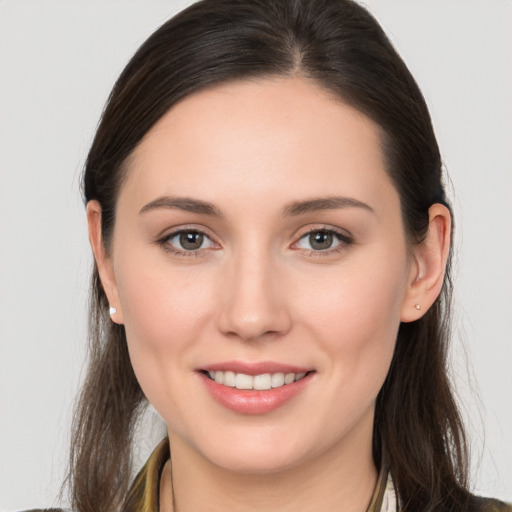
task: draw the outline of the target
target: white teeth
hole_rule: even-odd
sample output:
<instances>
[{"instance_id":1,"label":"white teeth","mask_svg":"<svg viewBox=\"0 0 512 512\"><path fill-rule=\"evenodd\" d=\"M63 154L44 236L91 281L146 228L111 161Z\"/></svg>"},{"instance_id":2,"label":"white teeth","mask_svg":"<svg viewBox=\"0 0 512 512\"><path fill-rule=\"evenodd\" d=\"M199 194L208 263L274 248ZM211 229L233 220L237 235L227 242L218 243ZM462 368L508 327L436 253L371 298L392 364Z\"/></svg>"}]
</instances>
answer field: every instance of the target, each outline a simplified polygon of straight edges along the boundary
<instances>
[{"instance_id":1,"label":"white teeth","mask_svg":"<svg viewBox=\"0 0 512 512\"><path fill-rule=\"evenodd\" d=\"M274 388L279 387L284 385L284 373L277 373L272 375L271 380L271 384L273 389Z\"/></svg>"},{"instance_id":2,"label":"white teeth","mask_svg":"<svg viewBox=\"0 0 512 512\"><path fill-rule=\"evenodd\" d=\"M285 384L289 384L295 381L295 374L293 373L287 373L284 378L284 382Z\"/></svg>"},{"instance_id":3,"label":"white teeth","mask_svg":"<svg viewBox=\"0 0 512 512\"><path fill-rule=\"evenodd\" d=\"M241 373L235 373L231 371L208 371L209 377L217 383L230 387L235 387L241 390L268 390L272 388L277 388L297 381L305 377L307 372L293 373L279 373L271 374L269 373L252 376Z\"/></svg>"},{"instance_id":4,"label":"white teeth","mask_svg":"<svg viewBox=\"0 0 512 512\"><path fill-rule=\"evenodd\" d=\"M244 390L248 390L253 389L253 377L251 376L240 373L238 373L235 377L235 386L237 389ZM222 372L215 372L218 373L224 373Z\"/></svg>"},{"instance_id":5,"label":"white teeth","mask_svg":"<svg viewBox=\"0 0 512 512\"><path fill-rule=\"evenodd\" d=\"M272 385L271 384L271 374L262 374L264 375L260 375L254 376L253 388L257 390L266 390L271 389Z\"/></svg>"},{"instance_id":6,"label":"white teeth","mask_svg":"<svg viewBox=\"0 0 512 512\"><path fill-rule=\"evenodd\" d=\"M225 372L224 373L223 382L224 386L235 387L235 373L231 371L227 371ZM216 372L219 373L223 373L221 372Z\"/></svg>"}]
</instances>

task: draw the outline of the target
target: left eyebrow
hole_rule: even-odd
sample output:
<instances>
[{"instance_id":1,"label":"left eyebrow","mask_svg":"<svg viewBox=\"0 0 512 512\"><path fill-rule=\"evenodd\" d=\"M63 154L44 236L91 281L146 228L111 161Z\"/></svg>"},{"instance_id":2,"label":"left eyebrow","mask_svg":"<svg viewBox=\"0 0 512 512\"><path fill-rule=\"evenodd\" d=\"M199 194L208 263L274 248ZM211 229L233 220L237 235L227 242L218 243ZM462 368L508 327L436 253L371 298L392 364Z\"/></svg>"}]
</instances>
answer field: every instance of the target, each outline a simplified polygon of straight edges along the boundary
<instances>
[{"instance_id":1,"label":"left eyebrow","mask_svg":"<svg viewBox=\"0 0 512 512\"><path fill-rule=\"evenodd\" d=\"M359 208L375 213L372 207L365 203L355 199L347 197L333 196L328 197L314 198L309 200L295 201L287 205L283 210L283 216L296 216L308 213L334 209L349 208Z\"/></svg>"}]
</instances>

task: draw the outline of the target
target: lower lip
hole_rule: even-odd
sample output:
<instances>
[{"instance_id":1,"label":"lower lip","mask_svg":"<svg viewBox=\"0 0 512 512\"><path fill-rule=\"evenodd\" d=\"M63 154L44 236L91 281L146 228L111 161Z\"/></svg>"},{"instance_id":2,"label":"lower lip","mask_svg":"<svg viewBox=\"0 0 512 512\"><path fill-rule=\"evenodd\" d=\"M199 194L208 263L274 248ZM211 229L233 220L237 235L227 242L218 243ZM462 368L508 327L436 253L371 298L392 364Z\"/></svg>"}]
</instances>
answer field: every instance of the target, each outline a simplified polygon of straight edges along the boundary
<instances>
[{"instance_id":1,"label":"lower lip","mask_svg":"<svg viewBox=\"0 0 512 512\"><path fill-rule=\"evenodd\" d=\"M305 389L310 382L314 372L311 372L301 379L295 382L276 388L258 391L254 390L240 390L236 388L225 386L214 381L202 373L200 375L207 389L215 400L225 407L237 413L253 415L268 413L277 409L291 400Z\"/></svg>"}]
</instances>

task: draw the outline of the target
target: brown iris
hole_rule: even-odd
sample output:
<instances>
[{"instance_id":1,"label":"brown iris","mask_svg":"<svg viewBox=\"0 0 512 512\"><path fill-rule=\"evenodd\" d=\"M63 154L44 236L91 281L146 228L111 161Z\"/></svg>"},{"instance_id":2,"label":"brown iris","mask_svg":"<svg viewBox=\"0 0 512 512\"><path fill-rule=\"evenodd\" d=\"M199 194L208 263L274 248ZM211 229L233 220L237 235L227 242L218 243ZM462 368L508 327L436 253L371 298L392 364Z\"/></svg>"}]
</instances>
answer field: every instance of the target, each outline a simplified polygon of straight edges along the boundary
<instances>
[{"instance_id":1,"label":"brown iris","mask_svg":"<svg viewBox=\"0 0 512 512\"><path fill-rule=\"evenodd\" d=\"M333 240L333 233L326 231L317 231L309 235L309 242L312 249L317 250L324 250L328 249L332 246Z\"/></svg>"},{"instance_id":2,"label":"brown iris","mask_svg":"<svg viewBox=\"0 0 512 512\"><path fill-rule=\"evenodd\" d=\"M182 232L179 237L179 241L182 248L188 250L196 250L200 249L204 241L204 237L201 233L193 231L189 231L185 232Z\"/></svg>"}]
</instances>

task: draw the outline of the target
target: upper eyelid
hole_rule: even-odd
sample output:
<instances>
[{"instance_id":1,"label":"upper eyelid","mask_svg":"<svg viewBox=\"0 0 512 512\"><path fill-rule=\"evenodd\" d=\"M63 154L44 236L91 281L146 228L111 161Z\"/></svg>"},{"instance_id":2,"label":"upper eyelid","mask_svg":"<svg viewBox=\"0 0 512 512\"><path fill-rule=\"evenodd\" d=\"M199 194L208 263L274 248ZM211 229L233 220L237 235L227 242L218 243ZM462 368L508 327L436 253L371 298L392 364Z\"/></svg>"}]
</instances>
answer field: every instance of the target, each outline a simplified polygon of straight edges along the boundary
<instances>
[{"instance_id":1,"label":"upper eyelid","mask_svg":"<svg viewBox=\"0 0 512 512\"><path fill-rule=\"evenodd\" d=\"M324 225L319 225L304 229L304 227L296 231L293 238L300 238L313 232L325 231L334 233L351 238L352 238L352 234L345 229ZM193 232L198 232L211 238L216 236L210 234L210 230L202 226L188 225L165 229L159 237L159 238L168 237L184 232L192 231Z\"/></svg>"},{"instance_id":2,"label":"upper eyelid","mask_svg":"<svg viewBox=\"0 0 512 512\"><path fill-rule=\"evenodd\" d=\"M194 256L205 256L209 250L216 249L215 247L199 248L200 249L189 250L176 246L169 242L174 238L185 232L193 232L198 233L207 238L213 246L220 246L213 238L202 230L195 228L178 228L180 229L175 229L157 238L156 243L165 251L172 254L177 257Z\"/></svg>"},{"instance_id":3,"label":"upper eyelid","mask_svg":"<svg viewBox=\"0 0 512 512\"><path fill-rule=\"evenodd\" d=\"M184 232L196 232L208 237L208 238L212 239L216 238L208 229L202 226L192 225L185 225L177 227L169 228L162 231L160 235L156 236L159 240L172 238L172 237Z\"/></svg>"},{"instance_id":4,"label":"upper eyelid","mask_svg":"<svg viewBox=\"0 0 512 512\"><path fill-rule=\"evenodd\" d=\"M317 232L331 232L347 241L353 242L353 235L346 230L338 227L319 224L321 225L311 226L306 228L304 227L294 233L291 245L292 246L309 234ZM211 234L208 229L203 226L191 225L186 225L172 228L168 231L164 229L164 234L161 235L156 239L160 242L164 242L169 240L183 232L196 232L208 238L212 242L217 245L222 245L216 236ZM197 249L201 251L205 249Z\"/></svg>"},{"instance_id":5,"label":"upper eyelid","mask_svg":"<svg viewBox=\"0 0 512 512\"><path fill-rule=\"evenodd\" d=\"M312 233L319 232L331 232L344 238L348 239L353 240L353 236L350 232L345 229L339 228L333 226L319 225L321 226L310 227L303 231L299 231L295 237L297 241L298 240Z\"/></svg>"},{"instance_id":6,"label":"upper eyelid","mask_svg":"<svg viewBox=\"0 0 512 512\"><path fill-rule=\"evenodd\" d=\"M344 229L325 226L323 227L317 227L311 228L300 234L300 236L296 236L290 247L293 250L298 251L307 252L310 257L328 257L347 249L350 246L354 244L354 237ZM294 247L303 239L312 233L316 233L317 232L329 232L334 234L338 239L340 243L330 248L323 250L318 250Z\"/></svg>"},{"instance_id":7,"label":"upper eyelid","mask_svg":"<svg viewBox=\"0 0 512 512\"><path fill-rule=\"evenodd\" d=\"M170 243L171 240L182 233L191 232L198 233L205 237L215 246L219 247L220 243L211 235L203 229L191 226L187 227L180 226L180 227L171 228L170 230L164 230L162 234L155 239L156 243L161 246L167 251L164 246L168 246L173 248L172 252L173 252L177 255L181 254L184 255L200 254L207 250L217 249L215 247L211 247L202 249L188 250L180 248Z\"/></svg>"}]
</instances>

